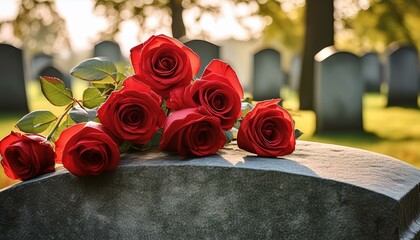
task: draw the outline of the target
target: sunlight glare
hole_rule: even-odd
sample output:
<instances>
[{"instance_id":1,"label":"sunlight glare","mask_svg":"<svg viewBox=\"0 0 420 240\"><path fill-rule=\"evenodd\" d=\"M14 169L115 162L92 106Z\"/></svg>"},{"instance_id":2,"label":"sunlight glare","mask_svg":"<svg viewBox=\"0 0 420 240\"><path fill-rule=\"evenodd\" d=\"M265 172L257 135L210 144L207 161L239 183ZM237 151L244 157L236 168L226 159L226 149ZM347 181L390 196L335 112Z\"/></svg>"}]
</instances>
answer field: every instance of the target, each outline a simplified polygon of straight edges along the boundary
<instances>
[{"instance_id":1,"label":"sunlight glare","mask_svg":"<svg viewBox=\"0 0 420 240\"><path fill-rule=\"evenodd\" d=\"M0 7L1 11L0 16L0 21L5 20L9 20L14 19L14 18L17 14L19 6L17 1L13 0L1 0L0 3Z\"/></svg>"},{"instance_id":2,"label":"sunlight glare","mask_svg":"<svg viewBox=\"0 0 420 240\"><path fill-rule=\"evenodd\" d=\"M107 22L104 17L100 17L94 14L93 13L94 1L76 1L60 0L56 0L57 10L62 17L66 20L67 29L69 33L70 40L74 49L83 50L90 49L93 43L98 40L98 33L107 29Z\"/></svg>"}]
</instances>

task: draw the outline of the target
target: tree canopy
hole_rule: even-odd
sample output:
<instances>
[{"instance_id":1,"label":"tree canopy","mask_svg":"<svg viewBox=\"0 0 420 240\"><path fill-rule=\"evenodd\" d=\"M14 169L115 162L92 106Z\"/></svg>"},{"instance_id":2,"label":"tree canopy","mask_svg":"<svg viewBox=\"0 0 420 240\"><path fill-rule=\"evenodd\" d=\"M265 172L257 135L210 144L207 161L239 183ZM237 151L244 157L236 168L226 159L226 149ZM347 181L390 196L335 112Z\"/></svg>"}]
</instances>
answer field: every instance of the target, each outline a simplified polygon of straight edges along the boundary
<instances>
[{"instance_id":1,"label":"tree canopy","mask_svg":"<svg viewBox=\"0 0 420 240\"><path fill-rule=\"evenodd\" d=\"M367 1L353 0L346 7L354 10L345 12L338 7L336 15L339 29L337 33L342 47L348 48L354 51L383 51L386 46L394 42L397 42L414 45L420 50L420 31L417 30L420 23L420 1L392 0L369 0Z\"/></svg>"},{"instance_id":2,"label":"tree canopy","mask_svg":"<svg viewBox=\"0 0 420 240\"><path fill-rule=\"evenodd\" d=\"M18 12L14 20L8 20L0 22L0 29L4 27L12 26L14 35L20 42L22 46L30 52L37 52L52 53L64 48L70 48L70 44L67 31L65 29L65 20L58 14L54 0L20 0Z\"/></svg>"},{"instance_id":3,"label":"tree canopy","mask_svg":"<svg viewBox=\"0 0 420 240\"><path fill-rule=\"evenodd\" d=\"M139 26L139 35L149 35L155 33L153 27L148 26L149 18L158 16L159 20L158 25L167 29L175 38L184 37L189 30L186 26L183 14L185 10L194 10L195 25L197 25L202 17L210 14L216 18L220 15L221 5L230 2L240 7L254 9L244 16L237 16L239 24L245 22L247 17L259 15L264 19L267 25L264 31L264 38L282 43L285 47L294 51L301 51L303 47L303 39L305 27L304 18L305 0L299 0L222 0L218 1L204 0L149 0L145 1L113 0L95 0L95 14L106 17L109 27L100 38L113 39L120 30L123 22L129 20L135 21ZM420 1L392 0L334 0L335 8L334 16L336 33L335 38L338 47L358 51L367 51L372 50L381 51L389 44L395 41L413 44L420 48L420 33L417 29L420 19ZM54 0L19 0L19 11L15 19L0 22L0 29L7 26L12 26L15 38L19 39L24 47L36 51L53 52L63 47L69 47L70 45L64 19L58 14ZM207 37L206 29L202 29L201 32L194 32L197 38ZM246 24L242 24L246 30Z\"/></svg>"}]
</instances>

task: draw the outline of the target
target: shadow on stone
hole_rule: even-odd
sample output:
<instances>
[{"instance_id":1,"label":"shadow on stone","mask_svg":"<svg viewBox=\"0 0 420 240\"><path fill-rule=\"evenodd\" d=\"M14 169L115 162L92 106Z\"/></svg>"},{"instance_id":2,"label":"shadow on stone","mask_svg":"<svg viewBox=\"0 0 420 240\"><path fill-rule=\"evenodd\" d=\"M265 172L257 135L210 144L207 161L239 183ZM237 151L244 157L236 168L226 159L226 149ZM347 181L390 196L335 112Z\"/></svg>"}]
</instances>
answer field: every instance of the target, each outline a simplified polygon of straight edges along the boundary
<instances>
[{"instance_id":1,"label":"shadow on stone","mask_svg":"<svg viewBox=\"0 0 420 240\"><path fill-rule=\"evenodd\" d=\"M176 156L154 151L124 154L120 165L115 171L95 177L77 178L61 168L55 172L30 181L15 185L0 191L0 218L1 238L6 239L201 239L209 238L222 239L407 239L418 237L420 231L419 196L420 170L393 158L360 150L332 145L298 141L296 152L282 159L260 158L235 148L220 151L219 155L181 161Z\"/></svg>"}]
</instances>

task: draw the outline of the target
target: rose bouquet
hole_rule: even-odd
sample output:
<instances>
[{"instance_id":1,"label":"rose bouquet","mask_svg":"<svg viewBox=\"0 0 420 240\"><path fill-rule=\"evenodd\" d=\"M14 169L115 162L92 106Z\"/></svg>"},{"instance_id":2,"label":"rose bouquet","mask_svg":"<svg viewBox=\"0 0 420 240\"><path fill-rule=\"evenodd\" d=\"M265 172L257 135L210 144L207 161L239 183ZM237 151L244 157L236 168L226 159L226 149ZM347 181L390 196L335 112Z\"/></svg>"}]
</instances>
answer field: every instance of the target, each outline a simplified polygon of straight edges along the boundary
<instances>
[{"instance_id":1,"label":"rose bouquet","mask_svg":"<svg viewBox=\"0 0 420 240\"><path fill-rule=\"evenodd\" d=\"M1 163L7 176L11 178L25 180L55 170L55 164L62 164L68 171L77 176L94 175L113 170L118 166L121 153L131 148L145 150L152 148L159 148L164 151L176 153L183 158L212 155L236 138L239 147L260 156L275 157L292 153L295 148L295 140L299 132L295 130L292 118L288 111L278 105L279 99L263 101L258 103L253 107L250 101L244 99L244 92L235 71L226 63L215 58L205 69L201 77L196 78L200 65L200 59L194 52L175 39L159 34L132 48L130 54L132 69L131 74L118 71L115 65L105 58L94 58L83 61L70 71L74 77L90 82L89 87L84 90L82 99L75 99L71 90L66 88L62 80L46 76L40 76L42 92L51 104L65 108L59 117L46 110L37 110L29 113L20 119L16 125L20 132L13 131L0 142ZM40 135L47 131L47 135Z\"/></svg>"}]
</instances>

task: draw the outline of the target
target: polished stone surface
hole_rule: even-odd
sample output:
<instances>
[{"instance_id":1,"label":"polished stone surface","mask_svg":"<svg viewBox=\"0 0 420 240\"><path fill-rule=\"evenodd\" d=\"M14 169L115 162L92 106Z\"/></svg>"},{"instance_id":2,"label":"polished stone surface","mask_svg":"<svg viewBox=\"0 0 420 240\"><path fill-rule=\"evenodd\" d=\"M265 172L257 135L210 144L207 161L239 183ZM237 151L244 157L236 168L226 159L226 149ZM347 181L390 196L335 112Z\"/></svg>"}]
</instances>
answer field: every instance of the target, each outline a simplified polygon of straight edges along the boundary
<instances>
[{"instance_id":1,"label":"polished stone surface","mask_svg":"<svg viewBox=\"0 0 420 240\"><path fill-rule=\"evenodd\" d=\"M420 236L420 221L419 198L420 170L396 159L366 151L333 145L299 141L293 154L280 158L261 158L238 149L232 144L215 156L184 160L175 155L155 151L125 154L118 170L95 177L75 177L62 168L55 172L5 189L0 192L0 239L7 239L413 239Z\"/></svg>"}]
</instances>

